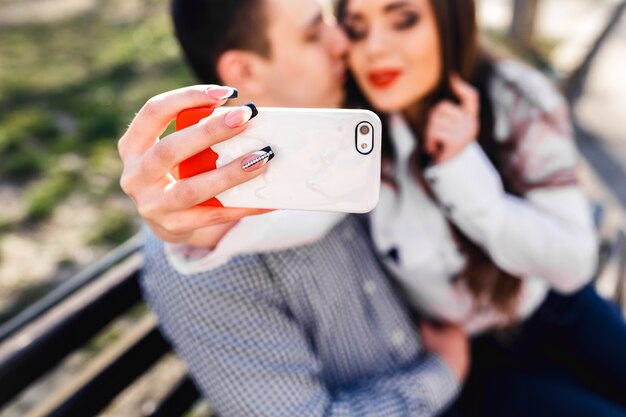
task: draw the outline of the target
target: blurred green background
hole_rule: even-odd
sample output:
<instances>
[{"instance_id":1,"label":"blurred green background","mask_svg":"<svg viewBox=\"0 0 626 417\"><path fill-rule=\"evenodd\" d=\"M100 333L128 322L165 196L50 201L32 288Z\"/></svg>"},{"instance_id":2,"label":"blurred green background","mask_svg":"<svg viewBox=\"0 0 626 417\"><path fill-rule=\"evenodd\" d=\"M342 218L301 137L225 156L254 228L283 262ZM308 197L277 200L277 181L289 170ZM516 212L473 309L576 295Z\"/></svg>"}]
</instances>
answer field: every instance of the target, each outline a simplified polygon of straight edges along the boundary
<instances>
[{"instance_id":1,"label":"blurred green background","mask_svg":"<svg viewBox=\"0 0 626 417\"><path fill-rule=\"evenodd\" d=\"M0 322L112 247L124 241L136 232L138 226L132 205L121 193L119 186L121 167L116 148L117 140L136 112L147 99L159 92L192 84L193 79L181 59L168 14L168 2L164 0L133 0L87 1L71 0L16 2L0 0Z\"/></svg>"}]
</instances>

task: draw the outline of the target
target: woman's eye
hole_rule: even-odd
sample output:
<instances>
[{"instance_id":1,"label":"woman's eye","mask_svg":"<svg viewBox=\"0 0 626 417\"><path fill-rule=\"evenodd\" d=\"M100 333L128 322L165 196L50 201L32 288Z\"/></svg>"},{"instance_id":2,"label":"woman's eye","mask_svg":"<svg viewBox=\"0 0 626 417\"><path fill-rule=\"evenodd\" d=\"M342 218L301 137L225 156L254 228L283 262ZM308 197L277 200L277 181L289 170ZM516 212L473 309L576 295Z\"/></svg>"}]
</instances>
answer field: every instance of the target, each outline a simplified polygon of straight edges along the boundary
<instances>
[{"instance_id":1,"label":"woman's eye","mask_svg":"<svg viewBox=\"0 0 626 417\"><path fill-rule=\"evenodd\" d=\"M420 17L418 14L414 13L407 13L399 20L395 23L394 24L394 28L399 30L408 29L416 25L419 21Z\"/></svg>"},{"instance_id":2,"label":"woman's eye","mask_svg":"<svg viewBox=\"0 0 626 417\"><path fill-rule=\"evenodd\" d=\"M349 40L354 41L358 41L363 39L366 37L367 33L364 29L353 27L346 25L344 25L344 29Z\"/></svg>"}]
</instances>

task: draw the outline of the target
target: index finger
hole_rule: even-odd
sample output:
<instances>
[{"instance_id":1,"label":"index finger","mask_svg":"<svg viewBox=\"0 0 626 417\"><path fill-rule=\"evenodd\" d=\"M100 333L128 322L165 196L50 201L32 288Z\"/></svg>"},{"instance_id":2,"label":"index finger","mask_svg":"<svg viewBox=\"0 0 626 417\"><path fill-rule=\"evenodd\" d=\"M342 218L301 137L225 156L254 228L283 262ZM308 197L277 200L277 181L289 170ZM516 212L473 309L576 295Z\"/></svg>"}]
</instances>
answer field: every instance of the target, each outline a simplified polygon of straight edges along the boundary
<instances>
[{"instance_id":1,"label":"index finger","mask_svg":"<svg viewBox=\"0 0 626 417\"><path fill-rule=\"evenodd\" d=\"M480 107L480 99L478 91L470 84L461 79L458 75L455 74L451 76L450 81L451 86L454 92L459 97L461 109L472 116L478 116Z\"/></svg>"},{"instance_id":2,"label":"index finger","mask_svg":"<svg viewBox=\"0 0 626 417\"><path fill-rule=\"evenodd\" d=\"M181 88L160 94L149 99L136 115L129 127L118 143L118 149L122 160L145 153L147 149L154 145L156 140L167 128L170 122L184 109L205 106L219 106L224 104L227 99L237 97L237 90L233 88L213 85L197 85Z\"/></svg>"}]
</instances>

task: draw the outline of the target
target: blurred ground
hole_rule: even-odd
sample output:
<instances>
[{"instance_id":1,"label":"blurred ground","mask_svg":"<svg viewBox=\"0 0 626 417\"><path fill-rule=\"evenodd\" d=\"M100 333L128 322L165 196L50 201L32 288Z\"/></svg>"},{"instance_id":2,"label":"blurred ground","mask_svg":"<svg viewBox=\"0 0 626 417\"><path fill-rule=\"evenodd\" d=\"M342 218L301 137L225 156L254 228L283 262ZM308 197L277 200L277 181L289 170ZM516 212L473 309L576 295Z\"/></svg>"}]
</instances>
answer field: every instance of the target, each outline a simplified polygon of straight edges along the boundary
<instances>
[{"instance_id":1,"label":"blurred ground","mask_svg":"<svg viewBox=\"0 0 626 417\"><path fill-rule=\"evenodd\" d=\"M90 10L94 8L97 2L96 0L22 0L18 2L10 0L0 0L0 25L7 26L15 26L33 23L48 23L71 17Z\"/></svg>"},{"instance_id":2,"label":"blurred ground","mask_svg":"<svg viewBox=\"0 0 626 417\"><path fill-rule=\"evenodd\" d=\"M621 15L618 23L613 31L599 50L589 70L587 79L583 86L581 93L574 105L574 113L581 129L583 138L589 143L599 145L597 150L588 153L588 158L598 172L613 191L623 206L626 206L626 10Z\"/></svg>"}]
</instances>

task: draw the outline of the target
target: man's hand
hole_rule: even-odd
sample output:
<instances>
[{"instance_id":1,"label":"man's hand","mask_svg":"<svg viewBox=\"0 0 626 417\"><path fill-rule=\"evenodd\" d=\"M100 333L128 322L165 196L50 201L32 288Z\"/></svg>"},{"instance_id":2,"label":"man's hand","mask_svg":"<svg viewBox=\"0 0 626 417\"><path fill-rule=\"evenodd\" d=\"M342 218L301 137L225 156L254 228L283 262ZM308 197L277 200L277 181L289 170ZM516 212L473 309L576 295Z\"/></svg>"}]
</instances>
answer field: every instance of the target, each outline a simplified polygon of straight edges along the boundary
<instances>
[{"instance_id":1,"label":"man's hand","mask_svg":"<svg viewBox=\"0 0 626 417\"><path fill-rule=\"evenodd\" d=\"M268 210L224 208L216 208L198 205L226 190L256 177L265 171L265 167L248 173L241 166L242 157L221 168L181 180L175 177L178 165L186 159L215 144L231 138L245 130L252 113L248 106L234 107L225 114L208 116L197 124L158 140L175 116L184 109L205 106L217 107L223 105L237 91L228 87L199 85L166 92L150 99L142 108L131 123L128 129L118 143L118 150L124 167L120 182L122 190L133 200L141 217L162 240L169 242L183 242L200 246L215 246L224 233L237 220L243 217L267 212Z\"/></svg>"},{"instance_id":2,"label":"man's hand","mask_svg":"<svg viewBox=\"0 0 626 417\"><path fill-rule=\"evenodd\" d=\"M457 326L447 324L443 325L434 325L427 322L421 322L419 328L425 350L437 354L443 358L454 371L460 382L464 381L469 370L470 360L469 343L468 338L463 329Z\"/></svg>"},{"instance_id":3,"label":"man's hand","mask_svg":"<svg viewBox=\"0 0 626 417\"><path fill-rule=\"evenodd\" d=\"M443 163L455 157L470 143L476 140L479 130L480 97L476 89L454 74L450 81L453 90L460 100L460 105L448 100L440 101L430 112L425 134L425 149L436 163Z\"/></svg>"}]
</instances>

